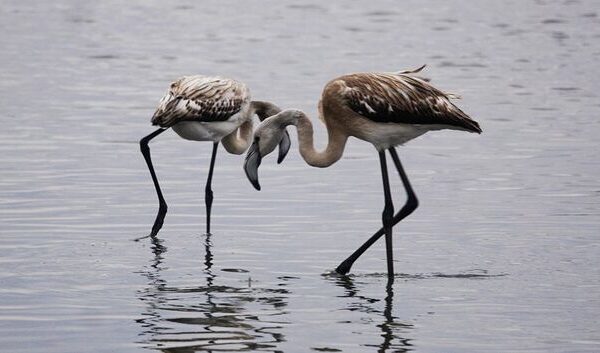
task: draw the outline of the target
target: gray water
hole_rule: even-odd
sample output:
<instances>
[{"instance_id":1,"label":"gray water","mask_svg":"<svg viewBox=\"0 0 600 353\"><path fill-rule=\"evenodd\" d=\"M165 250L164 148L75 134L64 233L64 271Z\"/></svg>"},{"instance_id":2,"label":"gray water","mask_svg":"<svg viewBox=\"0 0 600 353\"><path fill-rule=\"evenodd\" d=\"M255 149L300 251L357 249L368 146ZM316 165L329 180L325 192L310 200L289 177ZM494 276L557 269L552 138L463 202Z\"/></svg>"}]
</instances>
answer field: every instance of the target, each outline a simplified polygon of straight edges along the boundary
<instances>
[{"instance_id":1,"label":"gray water","mask_svg":"<svg viewBox=\"0 0 600 353\"><path fill-rule=\"evenodd\" d=\"M600 199L598 145L600 102L600 11L594 1L371 1L367 2L195 1L3 1L0 10L0 341L2 352L193 352L197 351L340 352L600 352ZM398 149L421 203L418 210L395 228L395 266L398 273L393 288L386 289L385 247L381 241L358 260L348 278L335 275L331 271L379 227L383 200L376 150L364 142L352 139L342 160L328 169L309 168L299 157L296 140L285 163L276 166L275 156L266 157L260 171L263 190L257 193L247 181L241 167L243 158L219 151L214 181L213 236L204 236L204 187L212 145L182 140L169 131L151 143L154 162L170 209L158 240L131 241L149 232L157 209L156 196L137 141L153 130L148 121L170 81L185 74L217 74L242 80L252 89L253 97L304 110L315 118L318 98L325 82L346 72L407 70L428 63L425 73L438 88L464 96L457 104L482 124L483 135L452 131L432 132ZM405 196L396 174L391 172L396 206L401 207ZM326 130L314 119L318 146L324 146Z\"/></svg>"}]
</instances>

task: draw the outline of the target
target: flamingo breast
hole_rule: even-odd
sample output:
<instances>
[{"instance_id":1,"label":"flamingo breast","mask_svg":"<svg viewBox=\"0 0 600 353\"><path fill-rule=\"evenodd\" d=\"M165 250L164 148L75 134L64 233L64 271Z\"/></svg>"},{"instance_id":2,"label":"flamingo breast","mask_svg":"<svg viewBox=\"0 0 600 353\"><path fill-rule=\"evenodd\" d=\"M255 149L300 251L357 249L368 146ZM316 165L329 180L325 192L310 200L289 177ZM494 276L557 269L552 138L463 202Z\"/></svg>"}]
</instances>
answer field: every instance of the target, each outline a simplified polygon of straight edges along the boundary
<instances>
[{"instance_id":1,"label":"flamingo breast","mask_svg":"<svg viewBox=\"0 0 600 353\"><path fill-rule=\"evenodd\" d=\"M232 133L245 121L249 119L247 112L244 111L231 116L228 120L222 121L205 122L201 121L182 121L172 126L173 130L181 137L184 139L196 141L208 141L219 142L224 137Z\"/></svg>"}]
</instances>

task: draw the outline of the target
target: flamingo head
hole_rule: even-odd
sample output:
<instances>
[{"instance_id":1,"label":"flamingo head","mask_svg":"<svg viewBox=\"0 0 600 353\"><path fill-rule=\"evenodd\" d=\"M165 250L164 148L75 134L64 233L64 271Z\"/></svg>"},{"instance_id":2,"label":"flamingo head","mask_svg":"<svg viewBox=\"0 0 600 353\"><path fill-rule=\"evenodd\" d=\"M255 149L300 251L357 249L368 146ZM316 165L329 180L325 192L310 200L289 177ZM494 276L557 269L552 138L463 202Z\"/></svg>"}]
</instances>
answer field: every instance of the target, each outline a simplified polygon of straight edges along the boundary
<instances>
[{"instance_id":1,"label":"flamingo head","mask_svg":"<svg viewBox=\"0 0 600 353\"><path fill-rule=\"evenodd\" d=\"M258 169L261 163L263 157L274 151L277 146L279 146L278 164L281 163L287 154L291 145L290 137L286 129L287 125L295 125L300 117L301 111L293 109L289 109L281 112L266 119L260 123L254 133L253 142L248 151L245 159L244 168L246 174L249 180L256 189L260 191L260 185L258 179Z\"/></svg>"}]
</instances>

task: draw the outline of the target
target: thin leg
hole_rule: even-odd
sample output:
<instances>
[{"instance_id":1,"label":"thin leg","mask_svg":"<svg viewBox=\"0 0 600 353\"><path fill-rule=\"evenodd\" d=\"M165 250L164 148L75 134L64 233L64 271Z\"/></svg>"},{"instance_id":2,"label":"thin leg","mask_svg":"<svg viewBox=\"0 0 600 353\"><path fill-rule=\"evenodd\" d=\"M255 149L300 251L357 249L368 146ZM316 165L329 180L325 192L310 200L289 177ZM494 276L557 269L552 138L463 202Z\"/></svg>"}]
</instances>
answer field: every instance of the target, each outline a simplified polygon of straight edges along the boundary
<instances>
[{"instance_id":1,"label":"thin leg","mask_svg":"<svg viewBox=\"0 0 600 353\"><path fill-rule=\"evenodd\" d=\"M399 158L397 153L394 147L389 149L390 156L392 156L393 160L404 186L407 193L407 200L406 205L409 209L409 213L405 217L409 214L413 212L418 206L418 200L415 193L405 172Z\"/></svg>"},{"instance_id":2,"label":"thin leg","mask_svg":"<svg viewBox=\"0 0 600 353\"><path fill-rule=\"evenodd\" d=\"M152 133L145 137L140 140L140 148L149 169L157 194L159 202L159 209L154 223L151 231L148 236L136 239L139 240L148 237L155 237L161 228L167 211L167 205L165 201L155 172L153 166L151 158L150 149L148 144L153 138L167 130L163 128L160 128Z\"/></svg>"},{"instance_id":3,"label":"thin leg","mask_svg":"<svg viewBox=\"0 0 600 353\"><path fill-rule=\"evenodd\" d=\"M382 213L382 220L386 243L386 252L388 275L388 281L392 283L394 274L393 261L392 235L393 219L394 211L393 202L391 196L385 151L379 152L380 161L384 193L385 203L384 209Z\"/></svg>"},{"instance_id":4,"label":"thin leg","mask_svg":"<svg viewBox=\"0 0 600 353\"><path fill-rule=\"evenodd\" d=\"M214 142L213 147L211 160L210 165L209 172L205 189L206 218L206 233L210 236L210 223L211 219L210 218L213 199L213 192L211 188L212 179L215 161L217 151L218 147L218 142Z\"/></svg>"},{"instance_id":5,"label":"thin leg","mask_svg":"<svg viewBox=\"0 0 600 353\"><path fill-rule=\"evenodd\" d=\"M399 158L393 146L389 151L392 157L397 170L407 193L407 200L405 204L393 218L393 226L409 215L418 207L418 200L414 192L407 176L403 168ZM336 273L345 274L349 272L354 262L372 245L386 232L381 228L360 247L336 268Z\"/></svg>"}]
</instances>

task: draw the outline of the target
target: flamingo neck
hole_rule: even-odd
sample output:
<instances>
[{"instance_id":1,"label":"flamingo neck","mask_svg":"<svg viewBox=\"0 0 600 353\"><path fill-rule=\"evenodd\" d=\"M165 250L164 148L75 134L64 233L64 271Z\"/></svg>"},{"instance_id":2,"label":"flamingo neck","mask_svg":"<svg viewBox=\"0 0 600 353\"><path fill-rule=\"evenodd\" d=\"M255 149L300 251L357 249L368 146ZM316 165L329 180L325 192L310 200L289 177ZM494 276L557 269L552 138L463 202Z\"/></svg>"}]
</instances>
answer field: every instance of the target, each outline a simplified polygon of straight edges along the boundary
<instances>
[{"instance_id":1,"label":"flamingo neck","mask_svg":"<svg viewBox=\"0 0 600 353\"><path fill-rule=\"evenodd\" d=\"M253 128L253 124L251 118L247 119L241 126L232 133L224 137L221 141L225 149L232 154L241 154L245 152L249 146L252 138ZM278 113L282 110L279 107L272 103L264 101L252 101L250 104L250 110L248 116L251 117L254 113L258 116L260 121L262 121L269 117Z\"/></svg>"},{"instance_id":2,"label":"flamingo neck","mask_svg":"<svg viewBox=\"0 0 600 353\"><path fill-rule=\"evenodd\" d=\"M260 122L271 116L278 114L281 110L279 107L272 103L264 101L251 101L251 113L258 115Z\"/></svg>"},{"instance_id":3,"label":"flamingo neck","mask_svg":"<svg viewBox=\"0 0 600 353\"><path fill-rule=\"evenodd\" d=\"M317 151L314 146L314 133L313 126L310 120L307 116L303 115L298 120L296 124L298 135L299 150L302 157L309 165L322 168L330 166L342 157L345 146L348 136L342 132L333 128L328 127L328 144L324 151Z\"/></svg>"},{"instance_id":4,"label":"flamingo neck","mask_svg":"<svg viewBox=\"0 0 600 353\"><path fill-rule=\"evenodd\" d=\"M244 153L247 149L249 147L253 131L253 124L251 120L247 120L239 126L240 127L230 134L224 137L221 141L223 145L227 152L238 155Z\"/></svg>"}]
</instances>

